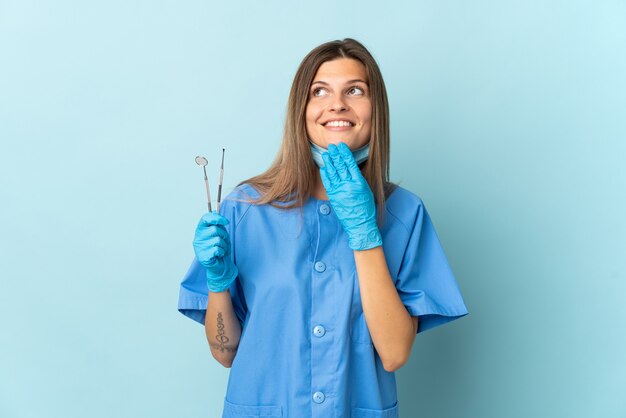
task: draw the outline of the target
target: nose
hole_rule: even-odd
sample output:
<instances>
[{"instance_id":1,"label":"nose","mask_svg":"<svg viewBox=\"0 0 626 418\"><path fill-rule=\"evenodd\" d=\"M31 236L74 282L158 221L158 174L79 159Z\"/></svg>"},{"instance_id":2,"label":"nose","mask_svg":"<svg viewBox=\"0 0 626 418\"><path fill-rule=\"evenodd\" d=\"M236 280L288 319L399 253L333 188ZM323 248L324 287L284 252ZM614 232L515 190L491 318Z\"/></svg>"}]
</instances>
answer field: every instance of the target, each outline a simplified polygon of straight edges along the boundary
<instances>
[{"instance_id":1,"label":"nose","mask_svg":"<svg viewBox=\"0 0 626 418\"><path fill-rule=\"evenodd\" d=\"M331 111L337 112L346 111L348 108L342 96L340 95L336 95L332 97L334 98L330 104L329 109Z\"/></svg>"}]
</instances>

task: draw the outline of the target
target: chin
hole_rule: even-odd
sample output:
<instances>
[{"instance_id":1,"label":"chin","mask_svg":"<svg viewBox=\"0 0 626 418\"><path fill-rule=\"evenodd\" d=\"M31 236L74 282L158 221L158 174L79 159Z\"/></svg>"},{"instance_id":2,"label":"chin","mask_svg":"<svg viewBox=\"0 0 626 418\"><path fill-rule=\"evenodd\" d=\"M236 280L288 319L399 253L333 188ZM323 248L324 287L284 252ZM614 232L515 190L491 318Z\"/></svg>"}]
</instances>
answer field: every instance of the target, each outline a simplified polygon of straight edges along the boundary
<instances>
[{"instance_id":1,"label":"chin","mask_svg":"<svg viewBox=\"0 0 626 418\"><path fill-rule=\"evenodd\" d=\"M332 144L337 145L341 142L344 142L351 150L356 148L353 147L354 142L352 139L338 138L331 138L326 141L326 146L324 147L328 148L328 145Z\"/></svg>"}]
</instances>

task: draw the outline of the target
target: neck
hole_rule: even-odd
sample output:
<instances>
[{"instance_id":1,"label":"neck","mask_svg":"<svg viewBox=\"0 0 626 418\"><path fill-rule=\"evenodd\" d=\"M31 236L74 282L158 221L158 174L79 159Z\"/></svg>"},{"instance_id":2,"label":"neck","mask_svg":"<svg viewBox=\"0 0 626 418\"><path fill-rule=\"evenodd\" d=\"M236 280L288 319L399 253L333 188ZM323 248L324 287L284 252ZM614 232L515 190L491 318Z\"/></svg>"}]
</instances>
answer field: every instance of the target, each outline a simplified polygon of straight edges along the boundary
<instances>
[{"instance_id":1,"label":"neck","mask_svg":"<svg viewBox=\"0 0 626 418\"><path fill-rule=\"evenodd\" d=\"M318 170L316 173L316 182L315 187L312 193L311 193L314 198L322 200L328 200L328 197L325 189L321 180L321 177Z\"/></svg>"}]
</instances>

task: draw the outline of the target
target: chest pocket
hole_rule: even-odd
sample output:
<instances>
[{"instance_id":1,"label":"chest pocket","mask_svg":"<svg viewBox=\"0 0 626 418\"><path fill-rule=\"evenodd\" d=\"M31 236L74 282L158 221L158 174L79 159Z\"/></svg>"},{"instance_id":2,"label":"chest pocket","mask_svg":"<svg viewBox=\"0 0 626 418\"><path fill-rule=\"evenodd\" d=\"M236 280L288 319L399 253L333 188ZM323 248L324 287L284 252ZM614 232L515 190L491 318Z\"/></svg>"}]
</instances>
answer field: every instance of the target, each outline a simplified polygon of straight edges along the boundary
<instances>
[{"instance_id":1,"label":"chest pocket","mask_svg":"<svg viewBox=\"0 0 626 418\"><path fill-rule=\"evenodd\" d=\"M283 418L281 406L252 406L238 405L225 400L222 418Z\"/></svg>"}]
</instances>

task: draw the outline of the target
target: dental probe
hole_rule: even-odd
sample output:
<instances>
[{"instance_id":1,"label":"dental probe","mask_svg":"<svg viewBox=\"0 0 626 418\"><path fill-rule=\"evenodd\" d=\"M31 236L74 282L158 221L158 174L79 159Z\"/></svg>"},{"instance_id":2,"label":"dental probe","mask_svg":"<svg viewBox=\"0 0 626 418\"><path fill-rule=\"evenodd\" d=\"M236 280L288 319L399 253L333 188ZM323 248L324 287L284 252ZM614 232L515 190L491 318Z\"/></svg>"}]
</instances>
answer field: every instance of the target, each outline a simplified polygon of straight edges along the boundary
<instances>
[{"instance_id":1,"label":"dental probe","mask_svg":"<svg viewBox=\"0 0 626 418\"><path fill-rule=\"evenodd\" d=\"M222 155L220 171L220 175L218 187L217 204L217 208L218 214L220 209L221 195L223 181L224 167L224 157L225 149L223 146L222 151Z\"/></svg>"}]
</instances>

